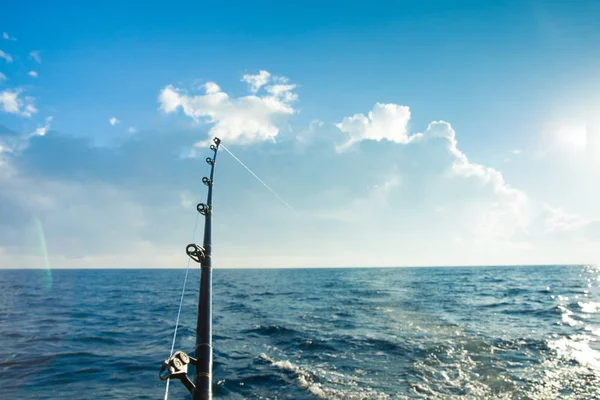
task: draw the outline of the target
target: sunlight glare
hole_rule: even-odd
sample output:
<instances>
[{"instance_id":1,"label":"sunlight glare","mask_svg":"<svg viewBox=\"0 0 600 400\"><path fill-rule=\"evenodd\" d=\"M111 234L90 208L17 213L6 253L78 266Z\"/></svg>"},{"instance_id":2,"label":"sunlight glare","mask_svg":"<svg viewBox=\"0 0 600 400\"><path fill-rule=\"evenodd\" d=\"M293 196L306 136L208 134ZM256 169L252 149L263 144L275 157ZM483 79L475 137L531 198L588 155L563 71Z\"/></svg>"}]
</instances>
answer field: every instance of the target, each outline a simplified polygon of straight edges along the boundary
<instances>
[{"instance_id":1,"label":"sunlight glare","mask_svg":"<svg viewBox=\"0 0 600 400\"><path fill-rule=\"evenodd\" d=\"M562 125L556 132L556 139L557 145L566 149L574 151L581 152L585 151L587 147L587 132L586 125Z\"/></svg>"}]
</instances>

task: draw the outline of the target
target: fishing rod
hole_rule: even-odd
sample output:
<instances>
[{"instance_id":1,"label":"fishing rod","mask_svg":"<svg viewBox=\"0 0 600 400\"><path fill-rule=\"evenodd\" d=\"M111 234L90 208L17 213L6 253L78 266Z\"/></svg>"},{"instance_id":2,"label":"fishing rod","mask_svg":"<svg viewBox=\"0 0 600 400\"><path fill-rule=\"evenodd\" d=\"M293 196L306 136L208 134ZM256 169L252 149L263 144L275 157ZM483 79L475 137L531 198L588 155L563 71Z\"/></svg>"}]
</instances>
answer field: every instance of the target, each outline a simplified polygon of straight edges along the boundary
<instances>
[{"instance_id":1,"label":"fishing rod","mask_svg":"<svg viewBox=\"0 0 600 400\"><path fill-rule=\"evenodd\" d=\"M206 161L211 167L209 177L203 177L202 181L208 188L207 199L206 203L197 204L197 211L205 217L205 221L203 247L193 243L186 246L186 254L201 266L201 271L197 321L196 344L193 357L182 351L177 351L163 362L159 374L161 380L179 379L189 391L193 400L212 400L212 394L212 273L211 256L212 222L212 199L215 165L221 140L215 136L210 148L214 153L212 158L207 157ZM191 381L187 374L189 363L195 367L195 384Z\"/></svg>"}]
</instances>

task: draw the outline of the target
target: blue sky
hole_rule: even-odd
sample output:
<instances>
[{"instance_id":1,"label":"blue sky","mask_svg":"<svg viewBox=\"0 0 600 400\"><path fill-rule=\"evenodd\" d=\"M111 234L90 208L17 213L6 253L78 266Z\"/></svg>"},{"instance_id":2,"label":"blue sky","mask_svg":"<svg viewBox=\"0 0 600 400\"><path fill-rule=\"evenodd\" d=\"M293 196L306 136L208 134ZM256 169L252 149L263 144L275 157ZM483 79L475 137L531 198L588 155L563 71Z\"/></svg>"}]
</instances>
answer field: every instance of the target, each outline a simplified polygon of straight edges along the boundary
<instances>
[{"instance_id":1,"label":"blue sky","mask_svg":"<svg viewBox=\"0 0 600 400\"><path fill-rule=\"evenodd\" d=\"M207 168L202 143L215 134L297 211L291 212L227 154L219 154L216 191L215 264L228 267L461 265L598 262L600 238L600 161L600 51L600 3L592 1L537 1L453 2L409 1L356 3L342 2L191 2L174 7L108 1L91 5L78 2L33 2L26 8L18 2L4 2L0 20L0 267L37 267L49 260L53 267L177 267L185 265L184 247L190 240L196 216L193 208L205 191L199 182ZM39 249L39 226L47 240L47 254Z\"/></svg>"}]
</instances>

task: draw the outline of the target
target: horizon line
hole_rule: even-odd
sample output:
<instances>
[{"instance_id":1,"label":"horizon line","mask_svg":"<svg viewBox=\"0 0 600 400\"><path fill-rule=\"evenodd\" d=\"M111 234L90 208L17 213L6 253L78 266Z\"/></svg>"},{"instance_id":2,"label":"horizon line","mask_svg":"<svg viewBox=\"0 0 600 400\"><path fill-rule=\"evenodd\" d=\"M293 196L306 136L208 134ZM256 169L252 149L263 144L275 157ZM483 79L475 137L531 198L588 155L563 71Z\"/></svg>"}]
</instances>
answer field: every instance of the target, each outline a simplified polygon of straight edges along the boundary
<instances>
[{"instance_id":1,"label":"horizon line","mask_svg":"<svg viewBox=\"0 0 600 400\"><path fill-rule=\"evenodd\" d=\"M230 270L271 270L294 269L358 269L415 268L491 268L514 267L566 267L589 266L595 266L595 263L559 263L555 264L500 264L478 265L417 265L395 266L351 266L335 267L331 266L317 267L298 266L286 267L212 267L213 269ZM54 267L49 270L185 270L187 267L103 267L99 268L93 267L72 268ZM5 268L1 267L0 271L18 270L41 271L48 270L48 268L25 268L11 267ZM189 269L200 269L199 267Z\"/></svg>"}]
</instances>

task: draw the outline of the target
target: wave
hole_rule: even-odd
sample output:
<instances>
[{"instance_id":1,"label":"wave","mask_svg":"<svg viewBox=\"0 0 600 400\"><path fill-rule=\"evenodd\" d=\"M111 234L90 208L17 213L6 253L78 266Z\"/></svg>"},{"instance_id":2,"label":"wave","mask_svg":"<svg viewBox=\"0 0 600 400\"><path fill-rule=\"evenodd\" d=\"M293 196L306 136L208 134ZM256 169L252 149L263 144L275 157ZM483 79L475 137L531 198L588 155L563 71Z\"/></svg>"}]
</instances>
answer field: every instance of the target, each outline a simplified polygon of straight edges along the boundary
<instances>
[{"instance_id":1,"label":"wave","mask_svg":"<svg viewBox=\"0 0 600 400\"><path fill-rule=\"evenodd\" d=\"M357 380L353 377L342 374L338 372L327 370L323 368L312 368L305 366L301 366L288 360L276 360L263 352L259 357L268 363L272 366L291 375L295 380L296 384L302 389L315 396L322 399L339 400L339 399L356 400L371 399L376 400L391 399L390 395L373 389L367 386L361 386ZM353 389L343 389L338 386L349 388Z\"/></svg>"},{"instance_id":2,"label":"wave","mask_svg":"<svg viewBox=\"0 0 600 400\"><path fill-rule=\"evenodd\" d=\"M269 336L287 336L298 335L301 333L293 329L278 325L270 325L266 326L262 325L256 325L254 328L243 331L244 334L256 335Z\"/></svg>"}]
</instances>

